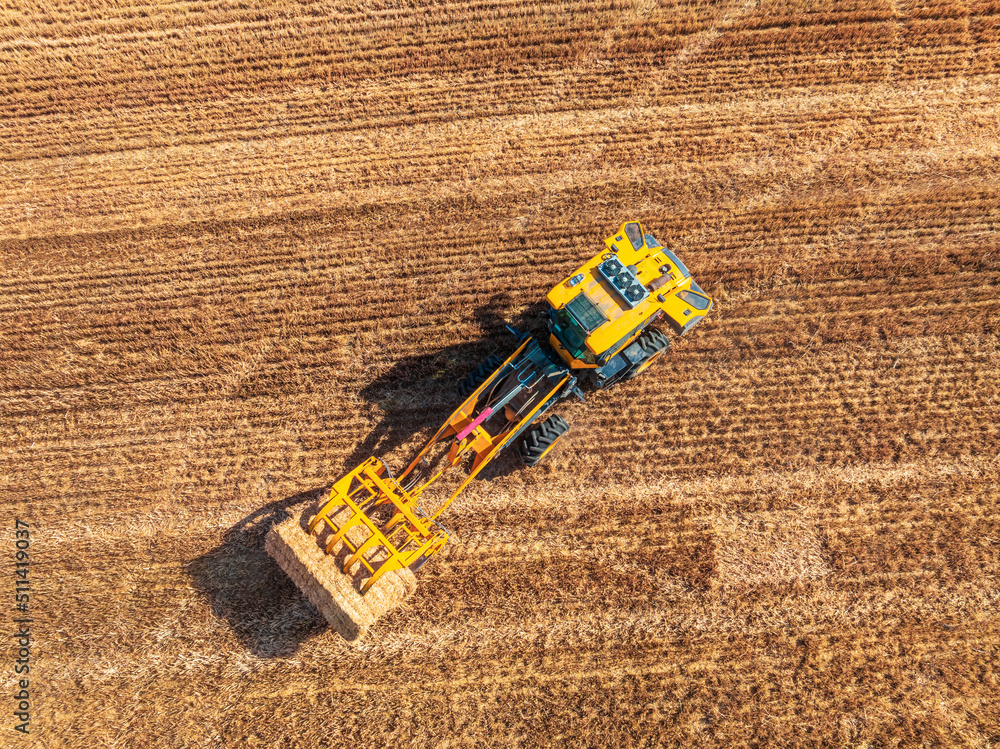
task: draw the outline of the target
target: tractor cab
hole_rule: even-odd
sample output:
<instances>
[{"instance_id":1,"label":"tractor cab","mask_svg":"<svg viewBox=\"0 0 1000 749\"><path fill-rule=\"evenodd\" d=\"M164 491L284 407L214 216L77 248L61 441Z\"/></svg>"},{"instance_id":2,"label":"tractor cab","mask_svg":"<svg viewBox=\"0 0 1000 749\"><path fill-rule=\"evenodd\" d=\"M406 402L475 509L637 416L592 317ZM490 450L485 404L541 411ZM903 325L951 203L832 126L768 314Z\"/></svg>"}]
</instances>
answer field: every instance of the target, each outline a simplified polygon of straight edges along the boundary
<instances>
[{"instance_id":1,"label":"tractor cab","mask_svg":"<svg viewBox=\"0 0 1000 749\"><path fill-rule=\"evenodd\" d=\"M645 233L639 221L623 223L618 232L605 240L606 249L578 268L576 272L552 289L547 296L551 345L572 369L593 370L590 374L594 383L601 387L634 374L669 345L661 334L649 345L634 347L648 326L663 318L678 335L683 335L701 321L712 307L713 301L694 281L685 265L672 251L664 247L650 234Z\"/></svg>"}]
</instances>

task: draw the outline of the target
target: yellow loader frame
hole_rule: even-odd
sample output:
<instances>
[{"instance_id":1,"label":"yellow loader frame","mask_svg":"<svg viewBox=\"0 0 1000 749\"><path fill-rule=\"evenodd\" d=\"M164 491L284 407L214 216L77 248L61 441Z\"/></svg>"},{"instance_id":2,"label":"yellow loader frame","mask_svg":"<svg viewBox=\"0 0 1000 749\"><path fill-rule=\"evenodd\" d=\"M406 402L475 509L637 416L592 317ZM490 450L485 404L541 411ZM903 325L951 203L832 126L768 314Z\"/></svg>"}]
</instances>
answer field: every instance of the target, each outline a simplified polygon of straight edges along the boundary
<instances>
[{"instance_id":1,"label":"yellow loader frame","mask_svg":"<svg viewBox=\"0 0 1000 749\"><path fill-rule=\"evenodd\" d=\"M330 531L324 550L328 555L342 542L350 551L341 568L347 574L359 562L370 575L360 590L363 595L385 574L405 567L414 571L442 548L450 534L436 519L466 487L470 481L532 421L570 379L568 372L521 418L511 421L498 435L491 435L481 424L494 413L488 408L474 415L481 397L507 367L518 359L531 340L526 341L459 406L398 478L393 477L384 462L373 456L333 484L327 500L309 523L308 532L315 535L318 529ZM470 453L475 454L470 472L444 503L429 515L418 505L423 492ZM420 465L432 448L449 440L451 444L443 466L430 478L408 489L402 484ZM384 524L377 522L379 508L390 509L392 514ZM362 528L364 532L351 534L352 528Z\"/></svg>"}]
</instances>

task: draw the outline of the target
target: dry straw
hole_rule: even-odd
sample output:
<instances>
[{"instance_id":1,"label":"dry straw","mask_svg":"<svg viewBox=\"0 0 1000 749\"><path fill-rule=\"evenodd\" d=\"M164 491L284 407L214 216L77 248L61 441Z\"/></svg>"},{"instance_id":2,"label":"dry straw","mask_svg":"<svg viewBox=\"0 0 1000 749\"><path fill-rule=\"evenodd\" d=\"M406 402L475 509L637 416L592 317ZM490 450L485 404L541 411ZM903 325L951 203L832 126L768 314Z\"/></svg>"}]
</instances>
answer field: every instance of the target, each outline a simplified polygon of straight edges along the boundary
<instances>
[{"instance_id":1,"label":"dry straw","mask_svg":"<svg viewBox=\"0 0 1000 749\"><path fill-rule=\"evenodd\" d=\"M6 3L0 266L0 476L6 517L32 520L40 669L32 685L42 746L420 746L452 743L575 746L992 747L1000 736L1000 472L997 227L1000 223L997 0L945 4L789 3L377 4L351 11L344 3ZM635 215L682 257L719 306L640 381L560 408L572 431L539 468L476 480L443 517L454 539L421 573L421 591L393 614L377 588L360 597L358 578L291 522L273 531L267 547L341 633L366 638L358 648L316 628L294 586L266 556L253 529L226 534L239 519L333 480L372 454L406 465L413 435L437 426L454 405L453 383L487 355L511 350L500 319L542 331L541 295L584 260L617 219Z\"/></svg>"}]
</instances>

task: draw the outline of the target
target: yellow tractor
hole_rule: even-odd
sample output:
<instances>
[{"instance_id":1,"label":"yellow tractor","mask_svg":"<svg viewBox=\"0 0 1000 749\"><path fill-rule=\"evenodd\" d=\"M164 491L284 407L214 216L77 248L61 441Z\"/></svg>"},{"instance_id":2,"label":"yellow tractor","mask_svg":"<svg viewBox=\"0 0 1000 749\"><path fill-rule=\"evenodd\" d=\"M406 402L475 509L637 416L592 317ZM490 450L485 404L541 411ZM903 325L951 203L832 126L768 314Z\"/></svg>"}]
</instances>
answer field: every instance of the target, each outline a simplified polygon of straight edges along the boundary
<instances>
[{"instance_id":1,"label":"yellow tractor","mask_svg":"<svg viewBox=\"0 0 1000 749\"><path fill-rule=\"evenodd\" d=\"M416 590L415 572L447 543L450 534L437 518L469 483L502 450L515 444L525 465L534 466L550 452L569 427L565 420L549 412L559 401L572 395L584 399L582 386L600 389L637 376L670 347L668 337L650 325L662 319L681 336L703 319L713 305L712 299L696 284L680 259L634 221L622 224L618 232L605 240L605 248L547 294L549 339L543 343L509 326L519 345L506 360L494 356L486 360L458 386L462 402L405 469L395 476L383 460L373 456L335 482L326 499L271 528L266 541L267 551L347 641L358 641L372 624ZM465 470L449 472L460 463ZM432 485L444 491L427 492Z\"/></svg>"}]
</instances>

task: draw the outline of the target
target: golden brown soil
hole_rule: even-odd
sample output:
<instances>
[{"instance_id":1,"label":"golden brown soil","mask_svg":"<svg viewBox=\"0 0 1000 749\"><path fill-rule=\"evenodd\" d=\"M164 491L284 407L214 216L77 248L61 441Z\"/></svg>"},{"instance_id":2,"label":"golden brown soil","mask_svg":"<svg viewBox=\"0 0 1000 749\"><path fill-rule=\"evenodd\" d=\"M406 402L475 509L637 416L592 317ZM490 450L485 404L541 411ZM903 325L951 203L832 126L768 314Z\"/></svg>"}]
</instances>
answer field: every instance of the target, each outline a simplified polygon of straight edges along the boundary
<instances>
[{"instance_id":1,"label":"golden brown soil","mask_svg":"<svg viewBox=\"0 0 1000 749\"><path fill-rule=\"evenodd\" d=\"M1000 2L825 1L631 2L124 4L43 1L0 9L0 490L4 616L13 612L13 519L32 523L32 737L13 733L13 639L4 648L1 745L50 747L687 746L987 747L1000 745L1000 297ZM511 351L503 320L539 330L541 296L633 216L677 250L718 304L709 319L638 380L560 410L573 428L545 464L528 472L506 457L451 507L445 519L457 539L419 573L418 591L353 649L336 636L262 548L271 522L373 452L398 463L455 402L453 384L487 355Z\"/></svg>"}]
</instances>

